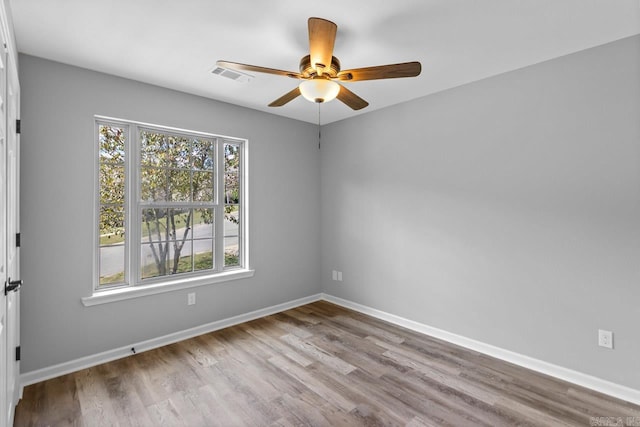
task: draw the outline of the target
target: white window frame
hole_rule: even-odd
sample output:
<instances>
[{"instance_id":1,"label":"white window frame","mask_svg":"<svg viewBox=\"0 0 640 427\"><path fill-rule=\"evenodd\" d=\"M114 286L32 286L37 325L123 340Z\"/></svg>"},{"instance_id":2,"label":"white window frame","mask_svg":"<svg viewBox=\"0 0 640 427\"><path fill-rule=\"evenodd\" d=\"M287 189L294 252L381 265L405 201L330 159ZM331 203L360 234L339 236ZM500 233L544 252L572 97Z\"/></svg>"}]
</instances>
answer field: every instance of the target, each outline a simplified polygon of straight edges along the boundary
<instances>
[{"instance_id":1,"label":"white window frame","mask_svg":"<svg viewBox=\"0 0 640 427\"><path fill-rule=\"evenodd\" d=\"M240 279L252 277L255 271L249 267L248 186L248 139L239 138L182 129L96 115L94 119L94 157L95 161L94 186L94 251L92 287L90 296L82 298L83 305L89 306L160 293ZM209 139L215 141L215 156L214 175L216 179L214 187L214 203L201 207L214 209L214 218L223 218L225 205L224 194L224 144L229 143L241 146L239 215L240 223L238 230L240 267L223 268L224 258L224 239L223 220L214 220L214 270L185 273L144 279L140 279L140 239L142 226L139 213L145 204L139 201L140 177L140 143L139 139L140 129ZM99 223L100 219L99 168L100 157L99 126L105 124L126 129L125 156L125 238L124 245L125 261L124 284L100 285L100 240Z\"/></svg>"}]
</instances>

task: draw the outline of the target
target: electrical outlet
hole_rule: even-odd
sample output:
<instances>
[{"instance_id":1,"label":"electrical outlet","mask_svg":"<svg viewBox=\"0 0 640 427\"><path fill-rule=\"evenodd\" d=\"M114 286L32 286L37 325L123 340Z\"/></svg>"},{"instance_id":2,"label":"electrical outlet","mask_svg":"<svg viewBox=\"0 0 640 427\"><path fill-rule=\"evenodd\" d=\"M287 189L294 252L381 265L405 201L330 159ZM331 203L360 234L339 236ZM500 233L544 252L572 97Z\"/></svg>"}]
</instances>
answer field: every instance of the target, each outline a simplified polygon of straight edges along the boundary
<instances>
[{"instance_id":1,"label":"electrical outlet","mask_svg":"<svg viewBox=\"0 0 640 427\"><path fill-rule=\"evenodd\" d=\"M196 303L196 296L195 292L190 292L192 293L188 293L187 297L187 304L190 305L195 305Z\"/></svg>"},{"instance_id":2,"label":"electrical outlet","mask_svg":"<svg viewBox=\"0 0 640 427\"><path fill-rule=\"evenodd\" d=\"M342 277L342 273L343 272L339 271L337 273L337 279L338 281L342 281L343 280Z\"/></svg>"},{"instance_id":3,"label":"electrical outlet","mask_svg":"<svg viewBox=\"0 0 640 427\"><path fill-rule=\"evenodd\" d=\"M613 349L613 333L610 331L602 330L598 330L598 345L606 348Z\"/></svg>"},{"instance_id":4,"label":"electrical outlet","mask_svg":"<svg viewBox=\"0 0 640 427\"><path fill-rule=\"evenodd\" d=\"M336 270L333 270L332 273L332 280L336 281L338 276L337 277L338 273Z\"/></svg>"}]
</instances>

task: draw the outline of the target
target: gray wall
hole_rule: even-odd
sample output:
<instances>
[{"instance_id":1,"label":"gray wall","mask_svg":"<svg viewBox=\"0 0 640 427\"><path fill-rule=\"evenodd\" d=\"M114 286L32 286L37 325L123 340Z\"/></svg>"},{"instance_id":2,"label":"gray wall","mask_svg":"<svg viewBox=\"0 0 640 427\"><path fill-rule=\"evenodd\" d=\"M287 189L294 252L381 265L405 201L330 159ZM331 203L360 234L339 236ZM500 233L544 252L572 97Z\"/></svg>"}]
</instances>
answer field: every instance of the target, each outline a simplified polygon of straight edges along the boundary
<instances>
[{"instance_id":1,"label":"gray wall","mask_svg":"<svg viewBox=\"0 0 640 427\"><path fill-rule=\"evenodd\" d=\"M418 100L325 126L321 153L322 249L322 285L327 293L565 367L640 389L640 303L640 37L634 37L429 96ZM615 351L597 347L597 328L614 330ZM330 280L332 269L343 271L343 283Z\"/></svg>"},{"instance_id":2,"label":"gray wall","mask_svg":"<svg viewBox=\"0 0 640 427\"><path fill-rule=\"evenodd\" d=\"M319 271L319 160L316 129L313 125L136 82L23 55L19 58L22 93L21 214L22 243L21 256L24 283L21 312L23 373L291 300L320 292ZM186 307L186 290L85 308L79 298L89 295L92 281L94 162L94 114L123 118L250 139L250 259L256 271L254 278L196 288L197 305Z\"/></svg>"},{"instance_id":3,"label":"gray wall","mask_svg":"<svg viewBox=\"0 0 640 427\"><path fill-rule=\"evenodd\" d=\"M640 389L638 317L640 296L640 37L634 37L323 127L323 146L318 154L315 126L24 55L20 57L22 96L22 267L25 286L22 295L23 373L319 292L325 292L523 354ZM197 288L198 305L186 307L186 290L86 308L79 299L87 294L91 283L93 180L93 113L248 138L250 142L251 259L257 275L251 279ZM596 347L597 328L614 330L615 351ZM344 282L331 281L332 269L344 271ZM287 201L285 214L278 207Z\"/></svg>"}]
</instances>

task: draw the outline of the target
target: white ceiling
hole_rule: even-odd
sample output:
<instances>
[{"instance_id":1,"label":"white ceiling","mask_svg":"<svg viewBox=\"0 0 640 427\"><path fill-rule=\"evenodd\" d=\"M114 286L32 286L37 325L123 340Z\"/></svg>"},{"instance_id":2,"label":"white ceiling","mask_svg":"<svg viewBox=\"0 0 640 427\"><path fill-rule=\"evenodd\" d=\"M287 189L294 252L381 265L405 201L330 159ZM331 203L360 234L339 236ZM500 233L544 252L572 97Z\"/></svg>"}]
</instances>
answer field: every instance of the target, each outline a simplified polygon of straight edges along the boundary
<instances>
[{"instance_id":1,"label":"white ceiling","mask_svg":"<svg viewBox=\"0 0 640 427\"><path fill-rule=\"evenodd\" d=\"M240 83L209 73L218 59L297 71L300 58L308 53L307 18L315 16L334 21L338 26L334 55L339 58L343 69L417 60L422 63L422 74L415 78L346 83L348 87L371 104L357 113L336 100L322 106L322 122L327 123L367 112L640 33L640 0L328 0L316 1L284 0L181 0L10 0L18 50L24 53L314 123L318 120L317 106L300 97L283 107L270 108L266 105L294 87L298 81L282 77L256 73L252 82Z\"/></svg>"}]
</instances>

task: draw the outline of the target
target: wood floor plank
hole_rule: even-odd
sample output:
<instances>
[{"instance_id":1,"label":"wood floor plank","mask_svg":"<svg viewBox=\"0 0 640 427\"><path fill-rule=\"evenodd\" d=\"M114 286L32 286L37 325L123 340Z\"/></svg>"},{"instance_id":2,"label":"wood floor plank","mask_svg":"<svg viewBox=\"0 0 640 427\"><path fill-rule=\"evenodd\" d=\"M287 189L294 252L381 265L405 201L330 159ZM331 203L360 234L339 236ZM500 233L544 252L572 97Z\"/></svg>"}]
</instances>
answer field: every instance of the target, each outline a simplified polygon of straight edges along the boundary
<instances>
[{"instance_id":1,"label":"wood floor plank","mask_svg":"<svg viewBox=\"0 0 640 427\"><path fill-rule=\"evenodd\" d=\"M299 327L297 324L296 319L291 317L285 316L279 313L275 315L271 316L265 320L271 323L284 330L289 334L291 334L303 339L307 338L313 335L309 330L303 327Z\"/></svg>"},{"instance_id":2,"label":"wood floor plank","mask_svg":"<svg viewBox=\"0 0 640 427\"><path fill-rule=\"evenodd\" d=\"M356 369L356 367L340 359L309 342L301 339L294 335L287 334L281 337L281 340L289 344L295 349L309 357L318 361L346 375Z\"/></svg>"},{"instance_id":3,"label":"wood floor plank","mask_svg":"<svg viewBox=\"0 0 640 427\"><path fill-rule=\"evenodd\" d=\"M288 423L295 426L304 425L331 425L330 419L332 418L330 414L323 413L323 406L317 404L317 396L308 390L293 397L286 393L274 403L281 407L283 413L288 414Z\"/></svg>"},{"instance_id":4,"label":"wood floor plank","mask_svg":"<svg viewBox=\"0 0 640 427\"><path fill-rule=\"evenodd\" d=\"M186 426L185 422L181 421L180 415L169 399L150 405L147 409L148 413L152 420L153 425L164 427Z\"/></svg>"},{"instance_id":5,"label":"wood floor plank","mask_svg":"<svg viewBox=\"0 0 640 427\"><path fill-rule=\"evenodd\" d=\"M406 426L404 427L437 427L439 424L434 423L426 421L422 418L417 416L413 418L406 424Z\"/></svg>"},{"instance_id":6,"label":"wood floor plank","mask_svg":"<svg viewBox=\"0 0 640 427\"><path fill-rule=\"evenodd\" d=\"M78 401L80 405L83 418L87 420L96 420L96 425L102 425L107 420L115 416L115 412L109 397L109 394L104 383L104 379L95 368L89 368L75 373L74 376L78 389Z\"/></svg>"},{"instance_id":7,"label":"wood floor plank","mask_svg":"<svg viewBox=\"0 0 640 427\"><path fill-rule=\"evenodd\" d=\"M313 325L314 336L310 340L311 343L324 348L330 353L361 370L365 370L373 376L379 377L388 372L387 360L382 355L381 348L372 343L364 340L358 340L346 333L342 333L338 330L324 325Z\"/></svg>"},{"instance_id":8,"label":"wood floor plank","mask_svg":"<svg viewBox=\"0 0 640 427\"><path fill-rule=\"evenodd\" d=\"M320 301L294 309L28 386L16 410L14 426L224 426L410 426L586 426L597 417L640 417L640 407L470 350L351 311L325 301Z\"/></svg>"},{"instance_id":9,"label":"wood floor plank","mask_svg":"<svg viewBox=\"0 0 640 427\"><path fill-rule=\"evenodd\" d=\"M613 413L620 413L629 414L626 416L636 417L637 421L636 424L640 424L640 406L635 405L609 396L598 394L597 395L586 389L570 386L569 384L566 396L567 401L582 403L588 407L595 408L593 409L599 413L604 413L608 412Z\"/></svg>"},{"instance_id":10,"label":"wood floor plank","mask_svg":"<svg viewBox=\"0 0 640 427\"><path fill-rule=\"evenodd\" d=\"M230 426L238 426L245 425L250 418L245 412L240 403L235 399L228 398L233 395L224 386L218 386L214 387L212 384L208 384L198 389L199 395L197 406L202 414L208 420L208 425L225 427ZM223 393L226 389L227 393Z\"/></svg>"},{"instance_id":11,"label":"wood floor plank","mask_svg":"<svg viewBox=\"0 0 640 427\"><path fill-rule=\"evenodd\" d=\"M386 350L382 354L386 357L396 360L400 359L405 361L403 364L414 362L421 366L425 360L429 361L429 366L438 368L438 370L442 371L448 375L452 375L456 376L460 374L461 370L458 366L453 366L447 363L441 362L439 358L432 358L426 359L419 353L413 351L403 346L389 344L389 343L379 340L373 337L368 337L365 339Z\"/></svg>"},{"instance_id":12,"label":"wood floor plank","mask_svg":"<svg viewBox=\"0 0 640 427\"><path fill-rule=\"evenodd\" d=\"M203 367L209 367L213 365L217 362L216 358L207 350L207 343L200 337L196 337L193 339L184 341L181 343L181 349L187 352L191 357L191 362Z\"/></svg>"},{"instance_id":13,"label":"wood floor plank","mask_svg":"<svg viewBox=\"0 0 640 427\"><path fill-rule=\"evenodd\" d=\"M241 326L245 331L259 340L266 345L272 348L277 354L281 354L302 366L305 367L311 364L312 360L295 351L289 346L283 343L275 336L271 335L264 330L249 326Z\"/></svg>"},{"instance_id":14,"label":"wood floor plank","mask_svg":"<svg viewBox=\"0 0 640 427\"><path fill-rule=\"evenodd\" d=\"M68 426L76 425L76 420L81 413L81 408L78 399L77 389L73 375L69 375L57 378L45 384L43 396L46 410L53 414L54 423L57 425Z\"/></svg>"},{"instance_id":15,"label":"wood floor plank","mask_svg":"<svg viewBox=\"0 0 640 427\"><path fill-rule=\"evenodd\" d=\"M427 378L416 377L411 373L406 375L387 374L380 379L387 388L394 390L394 394L410 405L417 413L432 421L442 424L450 423L454 425L495 426L508 425L501 421L497 423L492 413L488 413L486 409L491 407L468 395L463 391L457 390Z\"/></svg>"},{"instance_id":16,"label":"wood floor plank","mask_svg":"<svg viewBox=\"0 0 640 427\"><path fill-rule=\"evenodd\" d=\"M286 314L286 315L297 319L306 323L309 325L313 325L318 324L322 322L322 318L316 314L311 311L307 310L303 310L299 308L292 309L282 313Z\"/></svg>"},{"instance_id":17,"label":"wood floor plank","mask_svg":"<svg viewBox=\"0 0 640 427\"><path fill-rule=\"evenodd\" d=\"M339 395L333 390L320 381L313 381L314 377L308 369L304 369L296 365L291 364L284 358L280 356L275 356L267 360L269 362L291 378L291 380L296 381L313 392L323 401L329 402L334 406L339 408L347 412L351 411L355 407L354 403Z\"/></svg>"},{"instance_id":18,"label":"wood floor plank","mask_svg":"<svg viewBox=\"0 0 640 427\"><path fill-rule=\"evenodd\" d=\"M335 321L349 327L361 330L372 336L378 337L391 343L399 344L403 342L404 338L395 333L389 331L383 328L378 327L371 324L368 324L355 318L343 315L334 317Z\"/></svg>"},{"instance_id":19,"label":"wood floor plank","mask_svg":"<svg viewBox=\"0 0 640 427\"><path fill-rule=\"evenodd\" d=\"M197 399L200 395L195 391L181 391L173 394L168 400L177 413L179 418L180 422L187 426L202 426L207 425L208 420L207 413L198 410L198 405L191 399L195 397Z\"/></svg>"}]
</instances>

